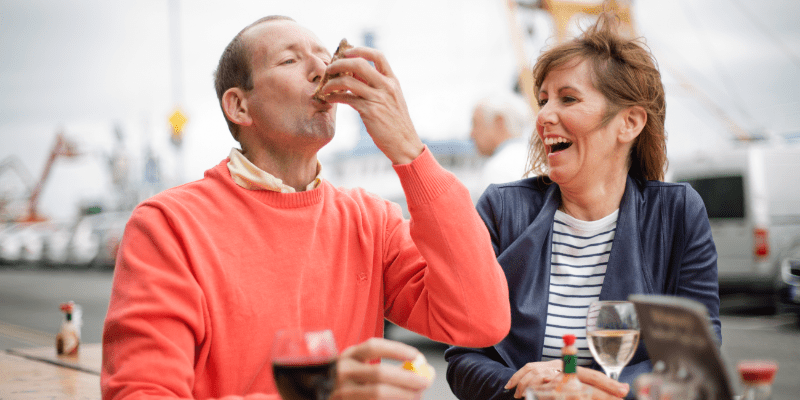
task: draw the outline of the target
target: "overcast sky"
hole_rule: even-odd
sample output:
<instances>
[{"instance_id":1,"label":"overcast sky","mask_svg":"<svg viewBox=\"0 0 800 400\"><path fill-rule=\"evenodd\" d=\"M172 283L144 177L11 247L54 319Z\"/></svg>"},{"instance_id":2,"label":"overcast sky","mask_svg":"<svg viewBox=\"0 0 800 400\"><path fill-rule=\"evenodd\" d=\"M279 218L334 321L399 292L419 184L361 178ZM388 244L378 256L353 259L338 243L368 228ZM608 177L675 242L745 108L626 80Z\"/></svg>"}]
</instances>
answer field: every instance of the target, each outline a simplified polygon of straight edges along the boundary
<instances>
[{"instance_id":1,"label":"overcast sky","mask_svg":"<svg viewBox=\"0 0 800 400\"><path fill-rule=\"evenodd\" d=\"M159 155L166 176L187 181L201 178L204 171L224 158L235 144L227 130L213 90L212 74L223 48L242 27L266 14L286 14L314 31L332 51L342 36L361 46L365 31L374 33L376 47L383 51L400 79L415 125L423 139L467 139L472 104L488 92L510 88L516 67L503 0L397 0L289 1L285 0L177 1L178 13L170 14L170 0L70 0L0 0L0 160L16 154L35 178L40 175L56 132L61 127L85 152L81 159L56 163L40 204L47 214L60 217L75 213L75 202L109 198L110 175L105 161L113 148L115 123L125 132L125 145L133 160L133 180L141 180L141 159L144 148L151 147ZM782 137L800 132L800 0L675 0L667 1L643 0L633 3L637 31L646 38L661 66L668 94L667 128L671 155L730 141L731 134L716 108L740 128ZM355 144L358 116L344 105L337 116L337 137L323 152L323 157ZM167 118L178 105L189 117L180 158L169 142ZM170 25L179 27L180 95L173 96ZM550 25L542 20L533 42L544 44Z\"/></svg>"}]
</instances>

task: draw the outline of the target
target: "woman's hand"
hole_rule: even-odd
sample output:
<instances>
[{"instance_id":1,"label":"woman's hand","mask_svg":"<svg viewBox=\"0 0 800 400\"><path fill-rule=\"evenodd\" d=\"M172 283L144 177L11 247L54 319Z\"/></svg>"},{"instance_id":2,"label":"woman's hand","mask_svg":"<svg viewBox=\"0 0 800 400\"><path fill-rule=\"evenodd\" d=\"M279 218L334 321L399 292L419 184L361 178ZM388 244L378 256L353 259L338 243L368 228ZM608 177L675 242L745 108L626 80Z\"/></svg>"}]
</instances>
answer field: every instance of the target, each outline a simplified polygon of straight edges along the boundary
<instances>
[{"instance_id":1,"label":"woman's hand","mask_svg":"<svg viewBox=\"0 0 800 400\"><path fill-rule=\"evenodd\" d=\"M578 367L577 370L578 377L581 382L594 388L592 398L595 400L616 399L625 397L630 389L628 384L618 382L608 377L602 372L588 368Z\"/></svg>"},{"instance_id":2,"label":"woman's hand","mask_svg":"<svg viewBox=\"0 0 800 400\"><path fill-rule=\"evenodd\" d=\"M337 400L366 399L419 399L423 391L431 385L432 381L418 374L402 368L402 366L375 362L383 358L401 361L412 361L421 353L411 346L398 342L380 338L372 338L362 343L353 346L343 351L339 358L337 365L337 386L331 398Z\"/></svg>"},{"instance_id":3,"label":"woman's hand","mask_svg":"<svg viewBox=\"0 0 800 400\"><path fill-rule=\"evenodd\" d=\"M506 385L504 389L511 389L516 387L514 398L522 398L528 388L535 389L562 377L563 375L561 369L563 363L559 360L554 360L545 362L533 362L529 363L524 366L514 374ZM587 368L582 367L578 367L577 372L578 377L581 382L594 388L592 398L596 400L618 399L623 397L629 392L629 386L611 379L601 372Z\"/></svg>"},{"instance_id":4,"label":"woman's hand","mask_svg":"<svg viewBox=\"0 0 800 400\"><path fill-rule=\"evenodd\" d=\"M504 387L506 389L516 388L514 395L515 398L522 398L527 388L537 388L552 381L561 374L562 360L553 360L545 362L544 361L528 363L515 373Z\"/></svg>"}]
</instances>

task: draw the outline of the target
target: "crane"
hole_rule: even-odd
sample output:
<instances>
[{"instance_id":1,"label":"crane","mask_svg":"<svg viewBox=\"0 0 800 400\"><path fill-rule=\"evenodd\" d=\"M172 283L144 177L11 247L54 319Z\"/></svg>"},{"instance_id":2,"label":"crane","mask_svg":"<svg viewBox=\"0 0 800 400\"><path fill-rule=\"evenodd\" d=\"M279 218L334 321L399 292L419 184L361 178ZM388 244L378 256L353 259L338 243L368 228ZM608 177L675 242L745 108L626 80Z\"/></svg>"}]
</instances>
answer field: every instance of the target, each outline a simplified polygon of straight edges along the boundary
<instances>
[{"instance_id":1,"label":"crane","mask_svg":"<svg viewBox=\"0 0 800 400\"><path fill-rule=\"evenodd\" d=\"M56 136L55 142L51 150L40 179L36 183L31 192L28 202L28 207L27 214L18 222L36 222L45 220L45 218L39 214L37 210L39 197L44 186L48 178L53 165L57 158L61 157L72 158L78 156L77 146L72 142L68 140L61 130Z\"/></svg>"}]
</instances>

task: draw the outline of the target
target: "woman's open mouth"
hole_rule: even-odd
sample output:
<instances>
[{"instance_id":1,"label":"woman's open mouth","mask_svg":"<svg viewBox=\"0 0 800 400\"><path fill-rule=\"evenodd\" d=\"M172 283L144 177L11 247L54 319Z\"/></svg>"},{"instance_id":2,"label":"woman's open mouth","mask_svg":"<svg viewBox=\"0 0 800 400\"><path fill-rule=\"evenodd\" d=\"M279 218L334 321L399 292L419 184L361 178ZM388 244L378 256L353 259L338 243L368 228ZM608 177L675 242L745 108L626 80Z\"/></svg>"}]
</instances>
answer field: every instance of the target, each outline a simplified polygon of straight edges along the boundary
<instances>
[{"instance_id":1,"label":"woman's open mouth","mask_svg":"<svg viewBox=\"0 0 800 400\"><path fill-rule=\"evenodd\" d=\"M549 153L554 153L565 150L571 146L572 142L562 137L549 137L544 139L544 144L550 147Z\"/></svg>"}]
</instances>

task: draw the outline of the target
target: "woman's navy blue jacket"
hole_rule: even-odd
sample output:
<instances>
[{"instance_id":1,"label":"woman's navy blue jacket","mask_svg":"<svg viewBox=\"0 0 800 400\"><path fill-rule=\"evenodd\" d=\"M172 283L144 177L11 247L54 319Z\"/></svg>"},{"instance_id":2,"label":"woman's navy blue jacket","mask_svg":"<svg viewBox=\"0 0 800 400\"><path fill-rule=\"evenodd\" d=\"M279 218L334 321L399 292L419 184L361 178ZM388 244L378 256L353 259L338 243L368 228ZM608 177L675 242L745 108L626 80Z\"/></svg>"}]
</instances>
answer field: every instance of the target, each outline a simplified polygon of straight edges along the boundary
<instances>
[{"instance_id":1,"label":"woman's navy blue jacket","mask_svg":"<svg viewBox=\"0 0 800 400\"><path fill-rule=\"evenodd\" d=\"M478 349L451 347L444 353L448 363L447 380L458 399L512 399L514 390L502 389L513 374L528 362L541 361L549 293L551 249L554 216L561 199L558 184L545 184L542 178L530 178L515 182L490 186L478 201L477 208L490 233L495 252L508 280L512 317L511 331L505 339L494 347ZM698 301L706 305L715 332L721 343L721 327L719 319L719 295L717 269L717 256L704 203L697 192L688 185L655 181L638 182L629 176L620 205L616 232L599 300L625 300L631 294L662 294L680 296ZM641 341L637 353L621 374L620 381L630 383L638 375L653 368ZM603 370L593 363L592 368Z\"/></svg>"}]
</instances>

